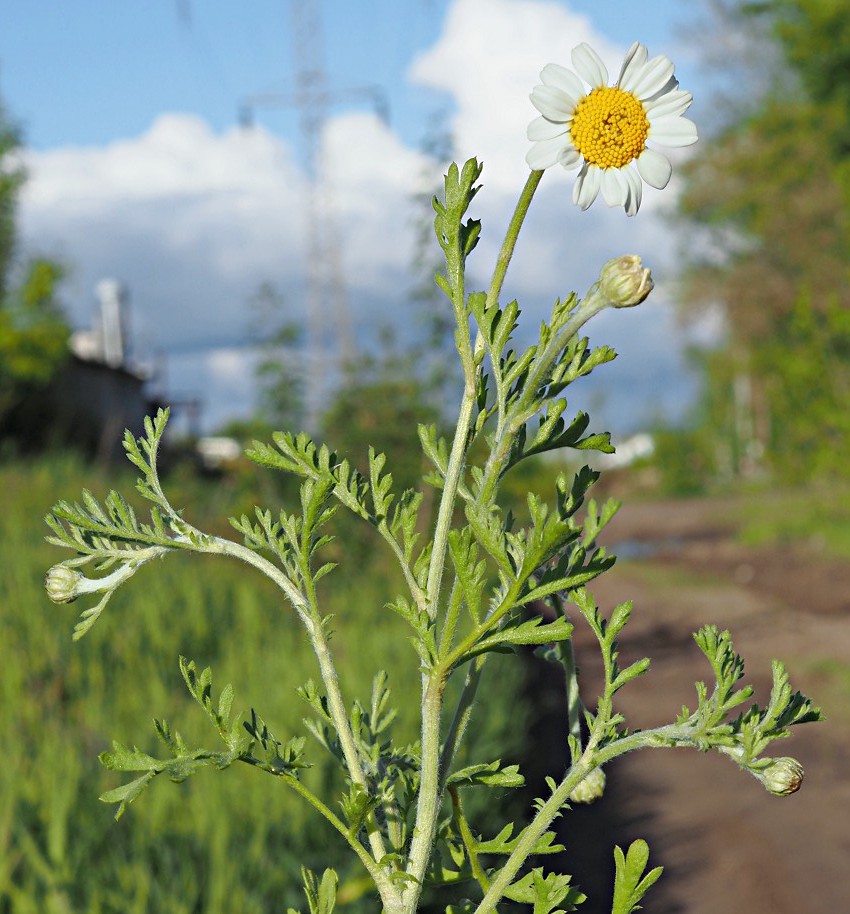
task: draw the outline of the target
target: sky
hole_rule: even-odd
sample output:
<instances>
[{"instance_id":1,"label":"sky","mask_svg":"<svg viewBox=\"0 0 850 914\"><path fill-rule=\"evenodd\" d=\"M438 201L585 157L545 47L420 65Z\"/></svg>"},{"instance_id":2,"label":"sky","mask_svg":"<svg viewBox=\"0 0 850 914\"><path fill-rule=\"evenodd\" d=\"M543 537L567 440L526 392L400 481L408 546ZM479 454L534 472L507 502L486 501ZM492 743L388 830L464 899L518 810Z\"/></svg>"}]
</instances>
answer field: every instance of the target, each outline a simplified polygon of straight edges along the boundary
<instances>
[{"instance_id":1,"label":"sky","mask_svg":"<svg viewBox=\"0 0 850 914\"><path fill-rule=\"evenodd\" d=\"M296 67L291 7L302 0L156 0L146 3L110 0L0 0L0 97L24 136L28 179L19 204L22 252L56 258L69 268L61 297L74 328L92 324L97 281L114 276L128 288L134 358L160 369L160 383L174 399L201 397L206 430L250 411L255 398L250 340L258 317L250 302L264 281L281 291L284 318L305 321L306 173L297 110L290 104ZM525 128L536 113L527 97L550 60L569 66L570 48L587 40L615 73L633 39L674 60L681 85L696 95L690 115L698 124L710 90L695 36L700 5L658 0L640 3L563 0L325 0L318 2L326 80L332 96L321 133L320 161L329 209L333 210L350 317L358 348L374 347L380 327L391 324L405 340L423 323L413 297L417 226L424 214L415 196L435 189L447 164L424 151L429 140L447 133L459 160L476 155L485 165L475 213L483 222L482 242L469 264L470 282L483 288L527 172ZM664 215L675 203L676 176L664 192L646 188L641 212L631 219L599 202L583 214L570 202L572 175L557 167L546 174L519 242L505 291L520 302L529 336L559 295L587 290L605 259L638 253L653 270L657 291L638 309L603 313L588 330L593 342L611 344L621 353L617 361L594 374L582 395L616 438L637 430L661 416L684 417L696 391L683 352L717 331L710 323L682 330L673 309L679 234ZM253 100L252 126L240 125L239 110ZM671 156L676 166L690 151L677 149Z\"/></svg>"}]
</instances>

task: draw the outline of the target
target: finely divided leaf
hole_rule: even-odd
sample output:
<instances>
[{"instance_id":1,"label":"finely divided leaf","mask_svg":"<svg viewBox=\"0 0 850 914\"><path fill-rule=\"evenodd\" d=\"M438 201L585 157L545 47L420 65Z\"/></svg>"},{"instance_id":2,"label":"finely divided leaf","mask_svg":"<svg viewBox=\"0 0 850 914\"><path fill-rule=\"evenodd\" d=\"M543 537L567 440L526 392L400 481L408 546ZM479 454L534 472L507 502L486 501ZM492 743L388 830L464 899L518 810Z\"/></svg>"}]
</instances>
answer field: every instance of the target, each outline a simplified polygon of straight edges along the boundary
<instances>
[{"instance_id":1,"label":"finely divided leaf","mask_svg":"<svg viewBox=\"0 0 850 914\"><path fill-rule=\"evenodd\" d=\"M639 839L631 844L625 857L619 845L614 852L616 870L612 914L629 914L641 907L638 903L649 889L661 875L663 868L657 867L644 875L649 856L649 849L645 840Z\"/></svg>"},{"instance_id":2,"label":"finely divided leaf","mask_svg":"<svg viewBox=\"0 0 850 914\"><path fill-rule=\"evenodd\" d=\"M501 769L501 759L488 764L480 764L467 767L453 773L446 782L447 786L453 785L459 787L482 785L493 787L500 787L511 788L523 786L525 781L516 764Z\"/></svg>"}]
</instances>

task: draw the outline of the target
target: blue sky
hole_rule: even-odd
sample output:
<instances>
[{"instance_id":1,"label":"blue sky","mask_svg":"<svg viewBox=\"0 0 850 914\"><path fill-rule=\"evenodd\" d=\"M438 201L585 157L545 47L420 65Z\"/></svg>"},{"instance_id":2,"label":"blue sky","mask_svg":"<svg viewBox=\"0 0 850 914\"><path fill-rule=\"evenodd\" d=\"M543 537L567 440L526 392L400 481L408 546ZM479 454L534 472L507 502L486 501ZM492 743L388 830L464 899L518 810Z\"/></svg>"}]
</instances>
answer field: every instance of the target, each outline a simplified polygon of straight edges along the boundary
<instances>
[{"instance_id":1,"label":"blue sky","mask_svg":"<svg viewBox=\"0 0 850 914\"><path fill-rule=\"evenodd\" d=\"M0 0L0 97L25 134L31 178L20 208L25 246L58 257L72 267L64 298L74 324L84 327L91 317L93 284L104 275L114 275L129 284L138 356L169 351L169 382L176 394L205 393L208 425L250 407L250 356L231 343L246 337L246 300L263 279L283 289L297 318L303 290L298 188L302 182L294 110L262 108L250 137L237 128L237 108L247 96L292 89L294 64L288 0L153 0L76 0L72 3ZM588 39L616 71L623 52L635 38L675 60L680 82L697 96L692 115L699 122L701 74L689 35L701 5L661 0L643 3L539 0L325 0L322 6L327 78L332 89L378 85L389 101L390 122L384 126L364 103L334 106L322 147L333 182L355 325L361 338L374 323L407 315L398 303L410 286L411 194L426 172L438 176L443 163L428 162L420 147L434 113L442 111L460 157L478 153L485 164L485 254L490 255L523 178L524 125L535 113L526 99L541 66L553 58L566 64L571 46ZM526 265L512 272L514 287L535 323L565 286L583 291L604 258L635 251L655 265L660 301L637 319L602 325L622 354L610 384L596 391L606 417L627 431L661 411L681 411L691 390L682 371L682 346L669 304L676 247L661 217L662 195L650 196L635 220L597 206L579 219L569 200L569 180L559 174L527 229ZM547 276L547 272L573 266L574 277ZM520 123L506 122L513 110Z\"/></svg>"},{"instance_id":2,"label":"blue sky","mask_svg":"<svg viewBox=\"0 0 850 914\"><path fill-rule=\"evenodd\" d=\"M142 3L125 0L25 0L0 0L0 91L9 109L24 127L27 143L36 149L105 143L142 132L161 111L198 113L217 131L233 125L240 100L261 91L287 91L292 85L293 62L289 0L158 0ZM420 139L422 120L436 103L433 94L407 85L404 74L415 54L436 42L449 4L446 0L323 0L322 7L328 81L336 87L377 84L390 96L392 121L408 142ZM682 38L678 31L695 23L695 4L672 0L641 2L575 0L561 5L584 15L609 39L627 47L634 39L672 57ZM294 115L264 113L264 118L285 134L296 129ZM679 55L676 60L680 81L691 85L694 66Z\"/></svg>"}]
</instances>

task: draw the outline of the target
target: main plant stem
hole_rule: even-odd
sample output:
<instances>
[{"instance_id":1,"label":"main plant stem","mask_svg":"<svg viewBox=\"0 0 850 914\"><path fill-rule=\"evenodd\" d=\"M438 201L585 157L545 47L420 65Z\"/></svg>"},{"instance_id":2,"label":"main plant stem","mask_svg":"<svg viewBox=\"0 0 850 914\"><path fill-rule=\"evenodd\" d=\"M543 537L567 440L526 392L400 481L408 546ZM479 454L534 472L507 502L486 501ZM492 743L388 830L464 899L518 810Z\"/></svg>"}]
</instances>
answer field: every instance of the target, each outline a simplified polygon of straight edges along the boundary
<instances>
[{"instance_id":1,"label":"main plant stem","mask_svg":"<svg viewBox=\"0 0 850 914\"><path fill-rule=\"evenodd\" d=\"M416 824L413 835L407 873L413 877L405 894L406 909L412 912L416 908L433 846L442 798L440 779L440 723L444 686L444 681L429 677L424 693L422 707L422 756Z\"/></svg>"},{"instance_id":2,"label":"main plant stem","mask_svg":"<svg viewBox=\"0 0 850 914\"><path fill-rule=\"evenodd\" d=\"M478 377L482 368L473 364L472 355L481 348L481 335L479 331L473 352L468 353L464 359L465 386L446 474L435 530L433 550L429 567L427 593L430 618L436 619L439 602L439 594L445 562L446 546L456 499L457 489L464 467L469 434L475 402ZM502 245L487 295L487 306L497 301L514 251L518 236L536 190L543 175L543 171L532 171L522 191ZM463 302L454 302L461 334L468 334L467 322L468 314ZM463 292L462 274L457 286Z\"/></svg>"},{"instance_id":3,"label":"main plant stem","mask_svg":"<svg viewBox=\"0 0 850 914\"><path fill-rule=\"evenodd\" d=\"M465 384L437 517L427 583L428 616L436 623L439 614L440 594L445 566L448 538L456 503L458 487L463 474L476 401L477 383L482 368L476 357L484 343L479 330L474 348L469 346L468 311L465 300L463 263L459 259L453 271L454 305L460 336L468 341L462 354ZM443 670L438 667L422 678L422 754L417 812L407 871L413 877L404 895L405 907L410 913L416 909L422 889L422 882L432 853L445 778L441 777L440 722L445 683ZM487 297L488 304L497 301L513 254L518 236L543 172L532 171L522 191L499 253ZM457 747L453 745L445 760L449 761ZM462 727L454 735L464 732Z\"/></svg>"}]
</instances>

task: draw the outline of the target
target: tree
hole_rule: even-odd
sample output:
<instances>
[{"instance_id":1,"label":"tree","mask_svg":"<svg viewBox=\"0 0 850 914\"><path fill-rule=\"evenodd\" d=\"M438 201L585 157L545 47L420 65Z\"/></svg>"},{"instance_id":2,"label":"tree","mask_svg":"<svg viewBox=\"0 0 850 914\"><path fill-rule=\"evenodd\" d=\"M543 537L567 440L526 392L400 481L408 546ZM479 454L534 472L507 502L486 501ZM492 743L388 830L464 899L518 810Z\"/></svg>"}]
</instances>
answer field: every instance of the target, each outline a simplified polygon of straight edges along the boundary
<instances>
[{"instance_id":1,"label":"tree","mask_svg":"<svg viewBox=\"0 0 850 914\"><path fill-rule=\"evenodd\" d=\"M19 162L20 138L0 105L0 434L10 435L10 416L14 410L23 408L29 395L46 387L67 355L69 330L55 293L64 271L58 264L43 258L17 259L15 220L18 195L26 176Z\"/></svg>"},{"instance_id":2,"label":"tree","mask_svg":"<svg viewBox=\"0 0 850 914\"><path fill-rule=\"evenodd\" d=\"M416 430L418 423L430 424L439 422L441 418L431 396L432 391L423 372L417 370L417 361L423 350L397 348L389 331L384 334L382 351L377 356L364 355L345 366L342 380L322 419L322 432L324 439L344 456L349 457L361 471L368 473L368 455L370 446L378 453L391 453L395 456L392 471L399 491L418 485L424 470L422 452Z\"/></svg>"},{"instance_id":3,"label":"tree","mask_svg":"<svg viewBox=\"0 0 850 914\"><path fill-rule=\"evenodd\" d=\"M26 266L26 273L21 284L7 293L0 307L0 421L25 400L32 390L45 388L67 355L69 331L56 300L55 291L64 271L56 264L46 259L33 259Z\"/></svg>"},{"instance_id":4,"label":"tree","mask_svg":"<svg viewBox=\"0 0 850 914\"><path fill-rule=\"evenodd\" d=\"M727 454L716 462L739 473L760 465L780 477L798 480L817 474L847 471L828 456L850 447L850 430L839 407L850 385L850 368L847 364L850 243L850 44L843 44L840 36L850 32L850 0L781 0L777 3L743 3L724 9L734 29L758 16L782 55L771 87L756 105L735 112L726 125L705 144L686 169L680 215L709 234L702 259L692 259L684 286L683 303L691 312L710 303L722 306L729 337L712 361L713 374L705 376L709 387L720 378L728 391L725 413L717 410L717 389L708 392L719 438ZM760 47L767 67L771 48Z\"/></svg>"},{"instance_id":5,"label":"tree","mask_svg":"<svg viewBox=\"0 0 850 914\"><path fill-rule=\"evenodd\" d=\"M25 179L24 171L17 159L20 142L19 133L8 120L2 102L0 102L0 302L5 298L6 284L11 266L16 237L15 228L16 205L18 193Z\"/></svg>"},{"instance_id":6,"label":"tree","mask_svg":"<svg viewBox=\"0 0 850 914\"><path fill-rule=\"evenodd\" d=\"M259 410L253 421L274 430L286 430L299 427L304 417L304 386L303 355L297 349L303 338L303 328L296 322L284 317L284 300L282 294L270 282L262 282L251 302L254 312L254 333L259 341L255 375L259 390Z\"/></svg>"}]
</instances>

